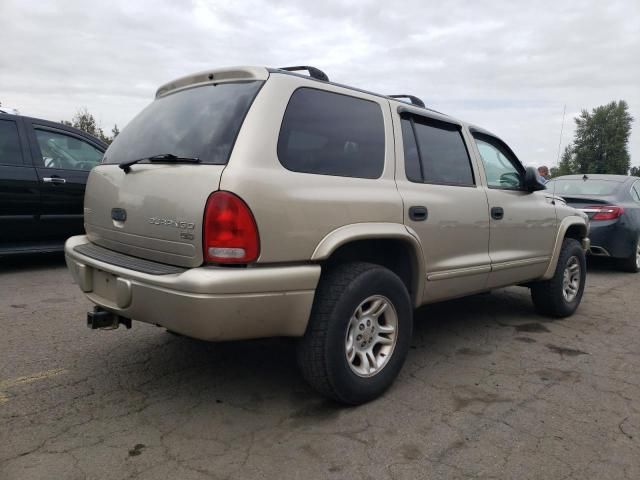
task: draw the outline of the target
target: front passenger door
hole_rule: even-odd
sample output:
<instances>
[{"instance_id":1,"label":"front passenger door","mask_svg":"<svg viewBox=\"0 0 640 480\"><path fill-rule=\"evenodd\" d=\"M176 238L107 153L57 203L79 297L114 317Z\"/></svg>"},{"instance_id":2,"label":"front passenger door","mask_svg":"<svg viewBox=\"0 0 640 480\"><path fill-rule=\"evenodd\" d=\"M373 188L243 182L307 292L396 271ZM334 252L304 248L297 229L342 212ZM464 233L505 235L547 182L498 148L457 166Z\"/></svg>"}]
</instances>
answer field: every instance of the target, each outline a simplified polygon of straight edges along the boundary
<instances>
[{"instance_id":1,"label":"front passenger door","mask_svg":"<svg viewBox=\"0 0 640 480\"><path fill-rule=\"evenodd\" d=\"M45 125L33 124L31 146L34 153L34 163L40 181L41 203L41 212L40 219L42 236L48 240L62 241L71 236L83 233L83 206L85 187L89 172L93 167L100 163L103 153L98 147L85 138L72 132Z\"/></svg>"},{"instance_id":2,"label":"front passenger door","mask_svg":"<svg viewBox=\"0 0 640 480\"><path fill-rule=\"evenodd\" d=\"M488 282L488 288L498 287L533 279L542 275L547 268L555 243L557 224L555 208L552 196L543 191L529 192L523 188L524 168L508 146L496 137L471 130L483 166L486 180L490 219L489 255L491 259L492 269Z\"/></svg>"}]
</instances>

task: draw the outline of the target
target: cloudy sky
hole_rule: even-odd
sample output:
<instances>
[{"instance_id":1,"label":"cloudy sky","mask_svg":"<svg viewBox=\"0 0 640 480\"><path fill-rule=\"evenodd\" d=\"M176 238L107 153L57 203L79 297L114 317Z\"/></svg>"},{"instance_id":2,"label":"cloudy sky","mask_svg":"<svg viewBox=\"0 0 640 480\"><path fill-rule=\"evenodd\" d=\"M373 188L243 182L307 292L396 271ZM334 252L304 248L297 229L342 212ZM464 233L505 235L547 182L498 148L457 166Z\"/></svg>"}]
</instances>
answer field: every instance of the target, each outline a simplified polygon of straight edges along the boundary
<instances>
[{"instance_id":1,"label":"cloudy sky","mask_svg":"<svg viewBox=\"0 0 640 480\"><path fill-rule=\"evenodd\" d=\"M524 2L429 0L401 1L281 0L269 1L163 0L157 1L111 0L107 2L80 0L0 0L0 102L25 114L55 120L70 119L78 108L87 107L107 132L116 122L121 128L153 98L156 87L175 77L216 66L249 65L277 66L307 64L322 68L332 80L383 93L410 93L421 97L433 108L490 129L507 141L526 164L556 164L564 104L567 112L562 142L563 146L573 137L573 118L580 110L625 98L635 119L630 145L632 164L640 164L640 0L545 1Z\"/></svg>"}]
</instances>

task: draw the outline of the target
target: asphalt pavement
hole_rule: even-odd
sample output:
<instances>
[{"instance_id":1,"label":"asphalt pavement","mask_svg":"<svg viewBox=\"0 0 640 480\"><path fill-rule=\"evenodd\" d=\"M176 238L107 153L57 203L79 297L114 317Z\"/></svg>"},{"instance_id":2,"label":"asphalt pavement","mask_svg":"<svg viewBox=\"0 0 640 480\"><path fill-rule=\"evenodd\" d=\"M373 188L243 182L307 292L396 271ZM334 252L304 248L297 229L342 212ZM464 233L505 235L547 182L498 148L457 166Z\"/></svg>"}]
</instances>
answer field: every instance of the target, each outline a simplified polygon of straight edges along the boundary
<instances>
[{"instance_id":1,"label":"asphalt pavement","mask_svg":"<svg viewBox=\"0 0 640 480\"><path fill-rule=\"evenodd\" d=\"M459 479L476 478L522 479L640 479L640 275L615 272L606 262L590 266L585 296L577 315L555 322L534 313L527 288L516 287L423 308L416 313L415 333L407 363L393 387L380 399L360 407L346 408L318 397L304 382L296 369L293 340L279 339L212 344L175 336L158 327L134 322L132 330L92 331L85 327L86 313L91 306L71 280L60 254L0 261L0 479L219 479Z\"/></svg>"}]
</instances>

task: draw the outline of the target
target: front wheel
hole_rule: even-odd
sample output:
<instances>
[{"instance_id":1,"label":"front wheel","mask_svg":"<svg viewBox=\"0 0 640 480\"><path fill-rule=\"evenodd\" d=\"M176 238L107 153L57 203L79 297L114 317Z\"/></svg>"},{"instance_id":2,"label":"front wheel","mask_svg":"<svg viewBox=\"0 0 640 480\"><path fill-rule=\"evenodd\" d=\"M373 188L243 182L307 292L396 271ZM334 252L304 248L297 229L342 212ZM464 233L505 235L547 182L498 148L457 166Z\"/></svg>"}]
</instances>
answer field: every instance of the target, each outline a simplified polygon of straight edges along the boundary
<instances>
[{"instance_id":1,"label":"front wheel","mask_svg":"<svg viewBox=\"0 0 640 480\"><path fill-rule=\"evenodd\" d=\"M323 395L343 403L355 405L367 402L381 395L392 383L400 371L409 349L412 331L412 306L406 287L398 276L386 268L377 265L357 262L339 265L324 273L320 281L306 333L298 344L298 364L307 382Z\"/></svg>"},{"instance_id":2,"label":"front wheel","mask_svg":"<svg viewBox=\"0 0 640 480\"><path fill-rule=\"evenodd\" d=\"M534 283L531 287L532 300L537 311L541 314L560 318L572 315L579 306L584 291L586 276L586 267L585 254L578 241L567 237L563 242L554 276L548 280Z\"/></svg>"}]
</instances>

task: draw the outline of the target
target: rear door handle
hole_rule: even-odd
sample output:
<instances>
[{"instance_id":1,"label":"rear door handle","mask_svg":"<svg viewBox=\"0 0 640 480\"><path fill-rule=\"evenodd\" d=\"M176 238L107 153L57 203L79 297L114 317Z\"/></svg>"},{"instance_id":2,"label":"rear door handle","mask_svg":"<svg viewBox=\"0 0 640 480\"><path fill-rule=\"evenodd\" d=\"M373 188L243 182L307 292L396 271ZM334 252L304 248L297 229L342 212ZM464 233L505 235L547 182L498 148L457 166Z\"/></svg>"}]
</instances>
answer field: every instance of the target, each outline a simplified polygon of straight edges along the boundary
<instances>
[{"instance_id":1,"label":"rear door handle","mask_svg":"<svg viewBox=\"0 0 640 480\"><path fill-rule=\"evenodd\" d=\"M413 206L409 208L409 218L414 221L425 221L428 216L428 211L426 207L422 206Z\"/></svg>"},{"instance_id":2,"label":"rear door handle","mask_svg":"<svg viewBox=\"0 0 640 480\"><path fill-rule=\"evenodd\" d=\"M491 217L496 220L501 220L504 216L504 209L501 207L492 207L491 210Z\"/></svg>"},{"instance_id":3,"label":"rear door handle","mask_svg":"<svg viewBox=\"0 0 640 480\"><path fill-rule=\"evenodd\" d=\"M66 183L66 179L58 177L45 177L41 180L45 183L62 184Z\"/></svg>"}]
</instances>

